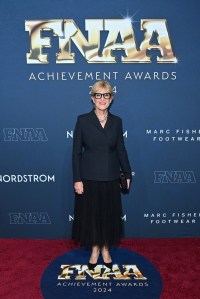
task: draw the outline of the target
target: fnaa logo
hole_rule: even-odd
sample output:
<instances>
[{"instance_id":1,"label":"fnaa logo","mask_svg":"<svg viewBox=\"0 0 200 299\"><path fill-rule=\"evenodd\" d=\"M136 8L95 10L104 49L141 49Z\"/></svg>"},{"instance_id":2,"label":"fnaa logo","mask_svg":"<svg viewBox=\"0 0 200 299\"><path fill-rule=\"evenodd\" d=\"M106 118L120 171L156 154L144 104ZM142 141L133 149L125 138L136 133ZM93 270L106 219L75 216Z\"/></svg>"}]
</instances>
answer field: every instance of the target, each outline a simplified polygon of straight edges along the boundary
<instances>
[{"instance_id":1,"label":"fnaa logo","mask_svg":"<svg viewBox=\"0 0 200 299\"><path fill-rule=\"evenodd\" d=\"M49 55L44 53L45 48L51 48L51 39L49 36L45 36L45 31L51 31L53 36L58 38L58 42L59 52L55 54L56 63L58 64L75 63L75 53L71 53L71 43L72 41L88 63L117 63L116 58L113 52L114 51L124 50L125 54L121 58L121 63L152 63L152 56L146 53L150 50L158 50L160 55L157 56L157 63L177 63L178 61L173 52L169 35L166 19L142 19L140 23L140 28L143 32L144 30L143 39L138 49L136 45L136 36L130 18L126 18L122 19L85 19L85 30L88 31L88 41L85 37L73 19L60 19L38 20L25 20L25 30L29 32L30 42L30 52L26 54L27 64L45 64L49 63ZM107 38L103 47L102 53L100 53L101 37L102 30L108 32ZM121 43L116 42L119 36L121 40Z\"/></svg>"},{"instance_id":2,"label":"fnaa logo","mask_svg":"<svg viewBox=\"0 0 200 299\"><path fill-rule=\"evenodd\" d=\"M15 128L5 128L3 129L4 137L4 141L21 141L30 142L35 141L39 142L48 141L48 139L45 131L44 128L35 128L37 129L31 128L19 128L21 129Z\"/></svg>"},{"instance_id":3,"label":"fnaa logo","mask_svg":"<svg viewBox=\"0 0 200 299\"><path fill-rule=\"evenodd\" d=\"M61 265L62 273L58 276L58 280L72 280L72 278L76 280L86 280L88 276L94 280L112 280L110 279L117 280L147 280L147 277L144 277L143 275L136 265L122 265L121 267L117 264L113 264L112 270L103 265L98 265L93 269L95 270L89 270L87 265L83 265L77 264L75 265Z\"/></svg>"},{"instance_id":4,"label":"fnaa logo","mask_svg":"<svg viewBox=\"0 0 200 299\"><path fill-rule=\"evenodd\" d=\"M28 212L24 213L20 212L22 213L9 213L10 220L10 224L51 224L51 221L47 212Z\"/></svg>"},{"instance_id":5,"label":"fnaa logo","mask_svg":"<svg viewBox=\"0 0 200 299\"><path fill-rule=\"evenodd\" d=\"M193 171L154 171L154 183L196 183L196 181L195 176Z\"/></svg>"}]
</instances>

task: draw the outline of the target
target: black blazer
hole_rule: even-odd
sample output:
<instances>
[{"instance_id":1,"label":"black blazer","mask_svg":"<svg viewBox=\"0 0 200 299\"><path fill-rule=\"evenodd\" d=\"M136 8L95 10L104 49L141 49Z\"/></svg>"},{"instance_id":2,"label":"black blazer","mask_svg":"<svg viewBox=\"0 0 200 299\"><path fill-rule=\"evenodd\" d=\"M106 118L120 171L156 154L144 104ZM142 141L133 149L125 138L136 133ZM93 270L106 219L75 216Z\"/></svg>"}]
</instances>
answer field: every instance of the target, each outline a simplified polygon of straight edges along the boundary
<instances>
[{"instance_id":1,"label":"black blazer","mask_svg":"<svg viewBox=\"0 0 200 299\"><path fill-rule=\"evenodd\" d=\"M112 114L108 110L108 117L104 129L101 125L93 109L89 113L83 114L78 116L73 136L73 149L72 153L73 175L73 182L82 181L82 179L104 181L119 179L120 168L125 172L127 178L131 178L131 169L124 143L122 125L122 118Z\"/></svg>"}]
</instances>

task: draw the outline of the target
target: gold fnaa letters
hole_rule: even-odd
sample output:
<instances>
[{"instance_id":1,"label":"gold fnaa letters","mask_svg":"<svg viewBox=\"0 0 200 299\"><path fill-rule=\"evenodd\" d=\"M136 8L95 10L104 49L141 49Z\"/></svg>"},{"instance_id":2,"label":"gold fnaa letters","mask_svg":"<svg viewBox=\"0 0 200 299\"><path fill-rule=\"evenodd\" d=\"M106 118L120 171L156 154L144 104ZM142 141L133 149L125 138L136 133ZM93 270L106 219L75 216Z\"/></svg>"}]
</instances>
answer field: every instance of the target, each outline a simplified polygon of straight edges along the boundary
<instances>
[{"instance_id":1,"label":"gold fnaa letters","mask_svg":"<svg viewBox=\"0 0 200 299\"><path fill-rule=\"evenodd\" d=\"M147 50L157 50L161 53L157 58L157 63L176 63L177 59L174 55L171 44L167 27L167 19L141 19L140 26L142 31L144 31L144 38L139 47L136 44L136 40L133 27L130 19L85 19L85 29L88 33L88 41L85 37L73 19L50 19L48 20L25 20L25 30L29 32L30 42L30 52L26 54L27 64L47 64L50 62L48 53L43 53L45 48L51 48L51 37L43 36L45 32L43 31L52 31L53 36L58 38L58 43L59 51L56 55L56 63L58 64L75 63L75 53L71 53L71 43L73 42L88 63L117 63L116 58L113 53L114 50L124 50L125 56L121 56L121 63L152 63L152 59L151 55L147 53ZM100 39L102 31L109 31L102 52L100 54ZM157 42L152 44L152 38L156 36ZM122 43L116 43L118 36L120 36Z\"/></svg>"},{"instance_id":2,"label":"gold fnaa letters","mask_svg":"<svg viewBox=\"0 0 200 299\"><path fill-rule=\"evenodd\" d=\"M111 270L103 265L98 265L93 269L95 270L89 270L87 266L88 265L73 264L75 265L61 265L62 272L58 277L58 279L65 280L70 280L72 276L77 280L86 280L86 274L90 276L92 279L97 280L101 279L102 280L111 280L109 279L118 280L131 280L131 276L133 280L147 280L147 278L143 276L143 275L137 267L136 265L122 265L123 270L123 274L122 272L117 264L114 264L112 270Z\"/></svg>"}]
</instances>

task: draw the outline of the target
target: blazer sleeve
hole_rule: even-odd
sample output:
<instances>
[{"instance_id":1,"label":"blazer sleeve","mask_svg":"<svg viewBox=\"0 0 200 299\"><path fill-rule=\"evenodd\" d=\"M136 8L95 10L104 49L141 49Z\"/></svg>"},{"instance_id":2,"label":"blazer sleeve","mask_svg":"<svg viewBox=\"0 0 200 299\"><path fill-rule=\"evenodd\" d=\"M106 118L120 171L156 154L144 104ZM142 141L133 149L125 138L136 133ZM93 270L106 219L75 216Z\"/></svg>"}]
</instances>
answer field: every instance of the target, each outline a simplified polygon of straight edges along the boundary
<instances>
[{"instance_id":1,"label":"blazer sleeve","mask_svg":"<svg viewBox=\"0 0 200 299\"><path fill-rule=\"evenodd\" d=\"M72 159L73 177L73 181L76 182L81 181L81 160L83 144L82 143L82 139L81 126L80 117L78 116L74 131L73 138L73 142Z\"/></svg>"},{"instance_id":2,"label":"blazer sleeve","mask_svg":"<svg viewBox=\"0 0 200 299\"><path fill-rule=\"evenodd\" d=\"M123 132L122 123L122 119L120 118L119 130L119 134L118 138L117 147L116 147L119 160L122 171L124 171L126 178L132 179L132 172L128 157L124 142Z\"/></svg>"}]
</instances>

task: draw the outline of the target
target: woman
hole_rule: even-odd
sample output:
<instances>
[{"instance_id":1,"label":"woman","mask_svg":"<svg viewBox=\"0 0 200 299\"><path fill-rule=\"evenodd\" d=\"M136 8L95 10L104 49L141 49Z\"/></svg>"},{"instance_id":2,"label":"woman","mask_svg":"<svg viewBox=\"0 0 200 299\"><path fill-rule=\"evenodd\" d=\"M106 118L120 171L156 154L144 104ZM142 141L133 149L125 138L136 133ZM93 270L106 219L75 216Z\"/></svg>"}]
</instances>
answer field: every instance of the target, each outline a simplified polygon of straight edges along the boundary
<instances>
[{"instance_id":1,"label":"woman","mask_svg":"<svg viewBox=\"0 0 200 299\"><path fill-rule=\"evenodd\" d=\"M88 248L93 249L88 264L89 270L93 269L97 264L100 251L101 251L105 267L112 268L112 260L109 251L110 247L118 245L123 234L121 195L120 191L119 176L120 168L125 172L128 188L130 188L131 174L131 169L124 143L123 137L122 122L121 118L109 112L109 108L113 99L113 90L110 84L106 81L98 81L91 88L92 97L91 97L94 107L90 112L78 116L74 132L73 141L73 154L72 158L73 168L73 178L75 194L74 220L72 230L72 239L77 243Z\"/></svg>"}]
</instances>

